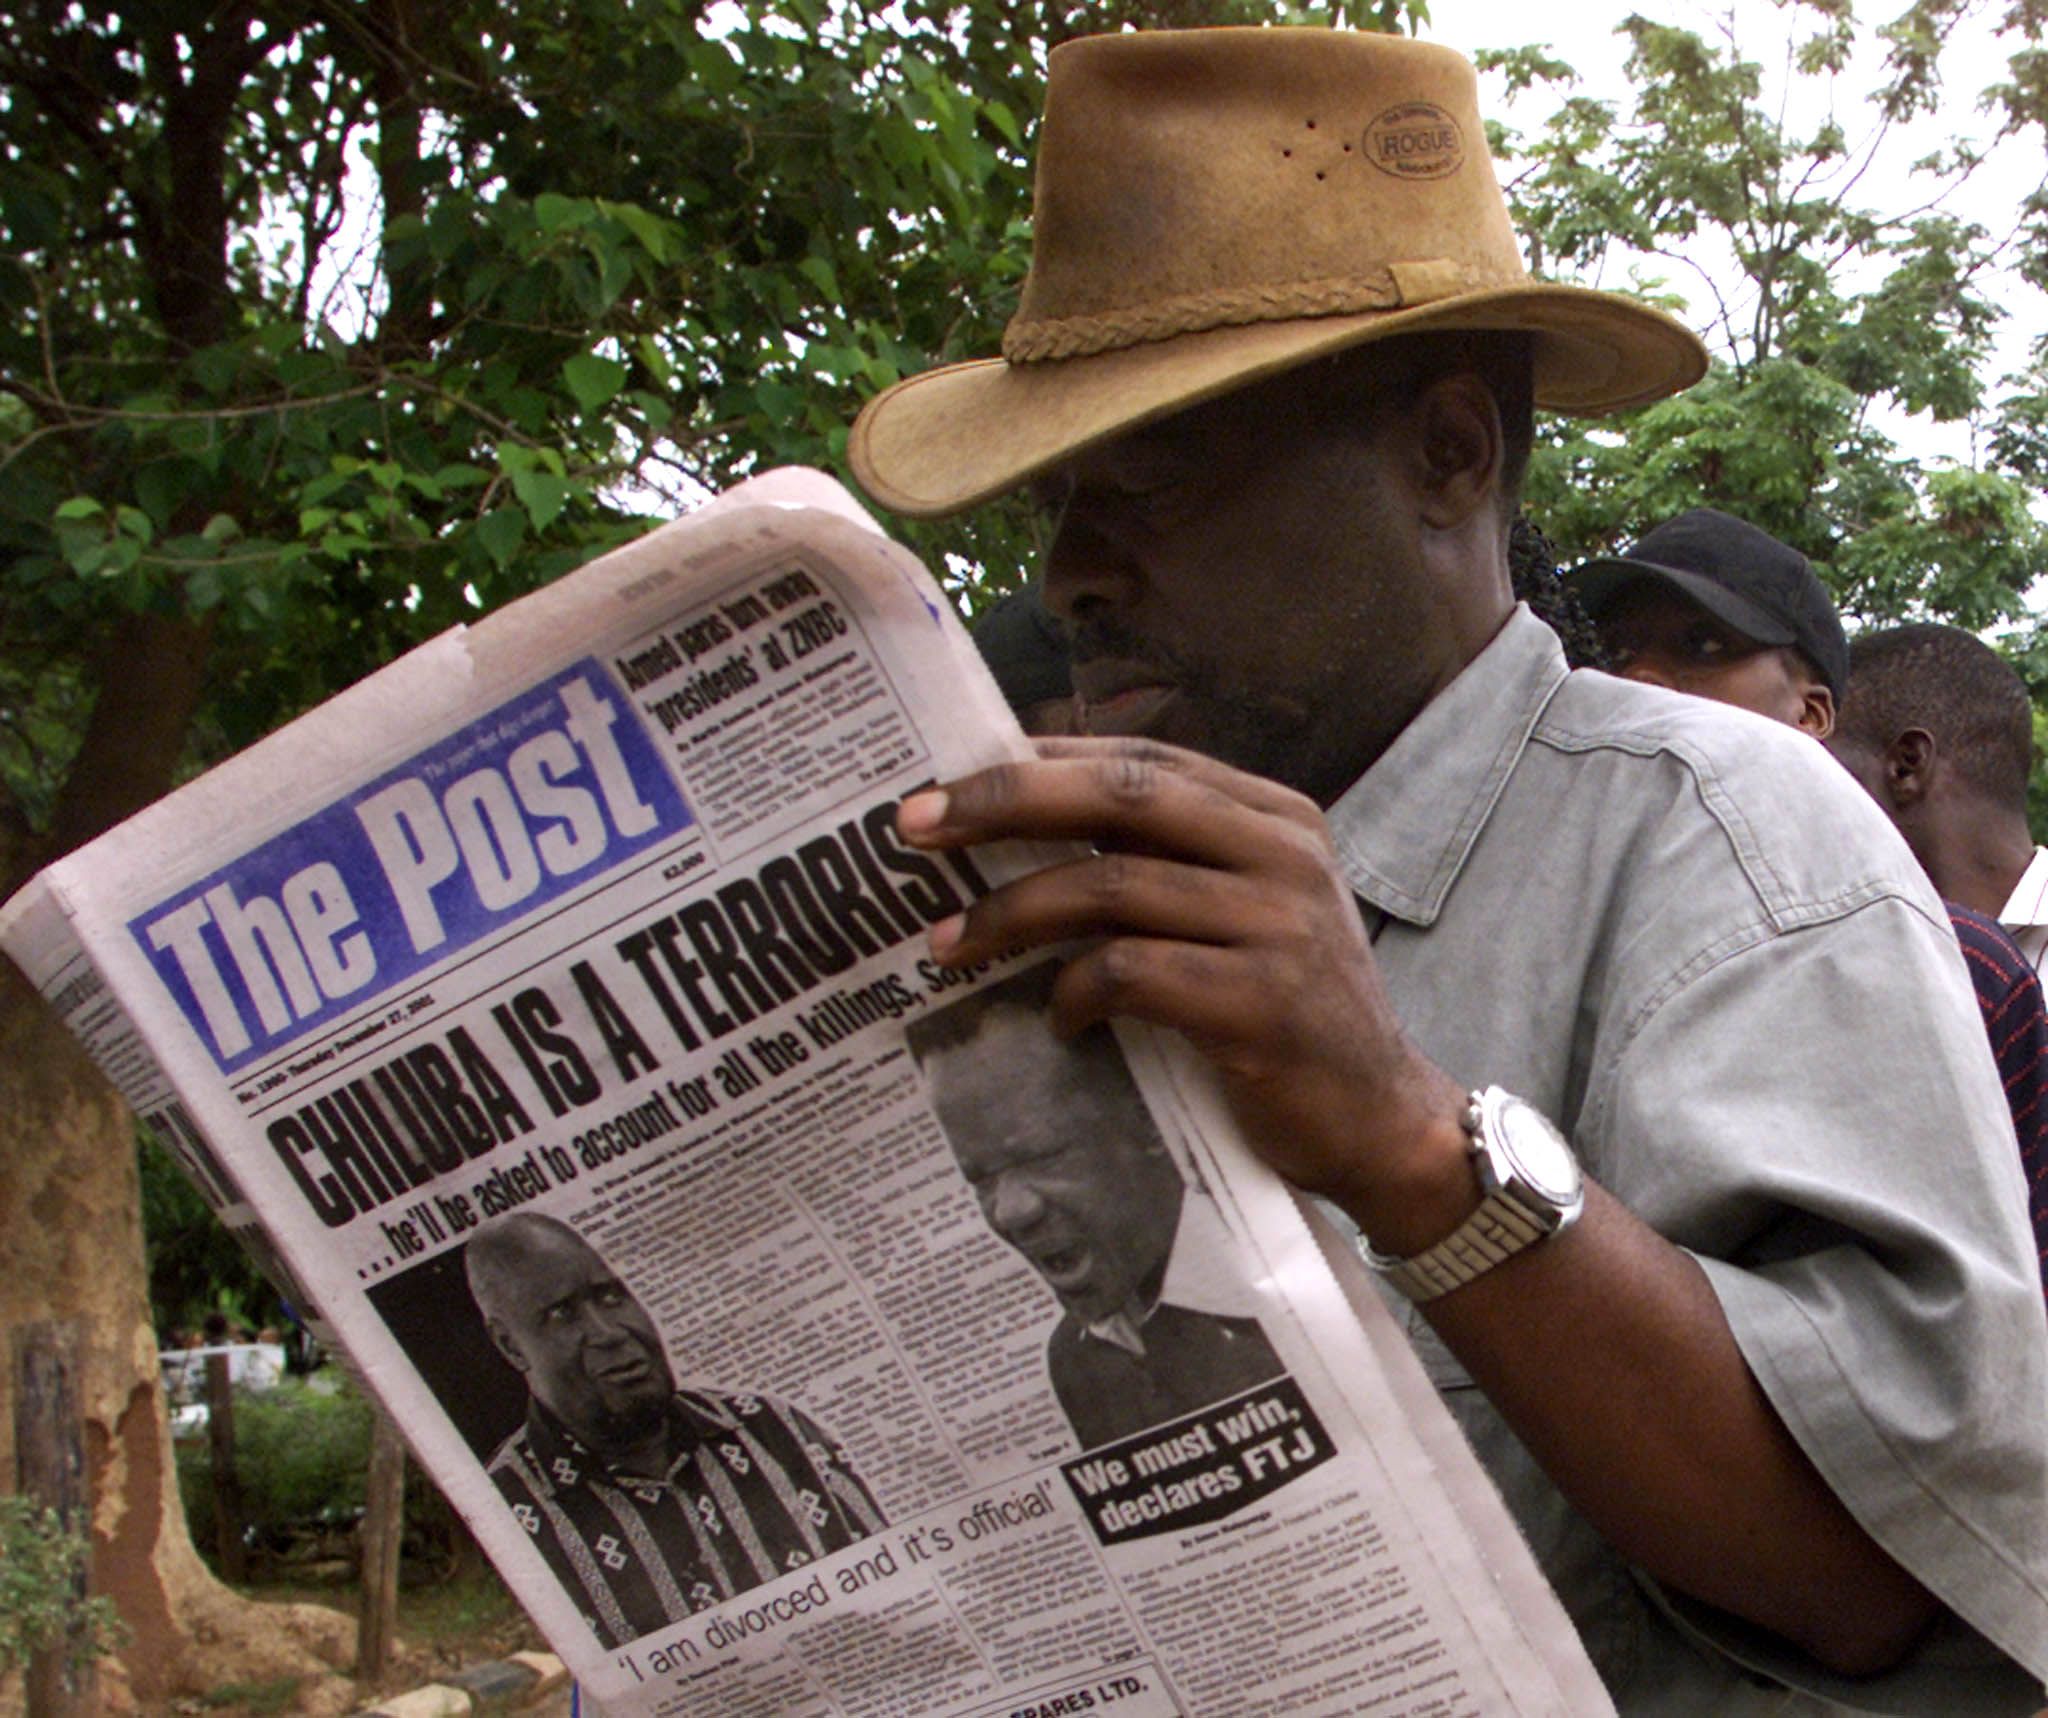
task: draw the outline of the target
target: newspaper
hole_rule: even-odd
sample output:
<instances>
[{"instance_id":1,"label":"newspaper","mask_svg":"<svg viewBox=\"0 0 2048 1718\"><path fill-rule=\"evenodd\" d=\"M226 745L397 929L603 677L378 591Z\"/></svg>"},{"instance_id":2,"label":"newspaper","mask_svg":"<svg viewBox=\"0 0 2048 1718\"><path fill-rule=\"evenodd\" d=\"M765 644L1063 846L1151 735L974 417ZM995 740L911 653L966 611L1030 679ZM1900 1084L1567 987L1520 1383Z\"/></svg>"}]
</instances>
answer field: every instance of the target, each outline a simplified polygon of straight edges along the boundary
<instances>
[{"instance_id":1,"label":"newspaper","mask_svg":"<svg viewBox=\"0 0 2048 1718\"><path fill-rule=\"evenodd\" d=\"M785 471L757 480L478 624L439 637L43 873L0 912L0 939L323 1341L346 1350L593 1701L609 1714L1176 1714L1590 1714L1612 1710L1563 1613L1359 1266L1243 1148L1201 1063L1171 1035L1123 1026L1060 1046L1038 1013L1055 964L1039 953L956 974L927 957L925 930L1051 850L912 851L893 829L906 793L1028 749L938 589L828 478Z\"/></svg>"}]
</instances>

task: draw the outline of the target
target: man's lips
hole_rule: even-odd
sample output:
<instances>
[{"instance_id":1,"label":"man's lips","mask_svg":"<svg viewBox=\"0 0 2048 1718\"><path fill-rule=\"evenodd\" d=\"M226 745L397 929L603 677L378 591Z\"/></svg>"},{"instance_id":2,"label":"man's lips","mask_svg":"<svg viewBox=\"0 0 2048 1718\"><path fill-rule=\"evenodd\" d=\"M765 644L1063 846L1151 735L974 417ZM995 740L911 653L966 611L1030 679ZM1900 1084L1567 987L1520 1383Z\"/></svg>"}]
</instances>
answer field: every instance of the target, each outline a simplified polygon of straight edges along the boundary
<instances>
[{"instance_id":1,"label":"man's lips","mask_svg":"<svg viewBox=\"0 0 2048 1718\"><path fill-rule=\"evenodd\" d=\"M1178 694L1178 687L1157 668L1134 662L1103 659L1076 666L1073 671L1076 724L1080 732L1093 735L1132 735L1150 732Z\"/></svg>"},{"instance_id":2,"label":"man's lips","mask_svg":"<svg viewBox=\"0 0 2048 1718\"><path fill-rule=\"evenodd\" d=\"M1026 1250L1031 1262L1045 1280L1058 1292L1069 1293L1088 1282L1093 1270L1092 1250L1082 1241L1036 1243Z\"/></svg>"},{"instance_id":3,"label":"man's lips","mask_svg":"<svg viewBox=\"0 0 2048 1718\"><path fill-rule=\"evenodd\" d=\"M652 1376L654 1369L652 1361L643 1355L636 1356L593 1367L592 1374L601 1382L613 1385L638 1383Z\"/></svg>"}]
</instances>

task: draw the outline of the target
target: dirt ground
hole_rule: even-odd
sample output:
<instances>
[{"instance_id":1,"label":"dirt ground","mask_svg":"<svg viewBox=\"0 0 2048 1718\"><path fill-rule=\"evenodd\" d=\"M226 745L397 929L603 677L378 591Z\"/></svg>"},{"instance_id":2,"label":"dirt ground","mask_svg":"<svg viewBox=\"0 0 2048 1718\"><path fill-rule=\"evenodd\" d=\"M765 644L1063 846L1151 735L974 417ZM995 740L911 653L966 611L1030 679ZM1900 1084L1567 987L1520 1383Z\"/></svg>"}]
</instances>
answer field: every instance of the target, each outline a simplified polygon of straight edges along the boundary
<instances>
[{"instance_id":1,"label":"dirt ground","mask_svg":"<svg viewBox=\"0 0 2048 1718\"><path fill-rule=\"evenodd\" d=\"M548 1651L545 1640L490 1572L478 1571L455 1580L403 1589L400 1598L397 1650L385 1675L370 1683L331 1678L261 1685L237 1680L231 1654L224 1653L218 1667L219 1681L200 1696L187 1696L159 1705L147 1718L336 1718L372 1703L379 1696L400 1693L521 1650ZM254 1586L243 1590L259 1599L320 1604L354 1616L358 1597L354 1586L338 1585ZM492 1710L551 1718L567 1718L571 1700L567 1687L524 1707L496 1706Z\"/></svg>"}]
</instances>

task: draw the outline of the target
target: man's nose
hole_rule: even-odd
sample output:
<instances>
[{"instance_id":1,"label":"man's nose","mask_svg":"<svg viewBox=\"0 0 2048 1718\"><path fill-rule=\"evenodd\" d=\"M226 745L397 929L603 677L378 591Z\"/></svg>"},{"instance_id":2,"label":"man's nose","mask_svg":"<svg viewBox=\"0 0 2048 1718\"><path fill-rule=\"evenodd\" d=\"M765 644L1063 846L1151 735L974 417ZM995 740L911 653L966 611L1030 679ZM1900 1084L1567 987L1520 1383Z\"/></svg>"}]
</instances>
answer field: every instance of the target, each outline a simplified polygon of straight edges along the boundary
<instances>
[{"instance_id":1,"label":"man's nose","mask_svg":"<svg viewBox=\"0 0 2048 1718\"><path fill-rule=\"evenodd\" d=\"M583 1319L584 1340L587 1344L608 1347L633 1339L633 1333L615 1308L591 1307L586 1310Z\"/></svg>"},{"instance_id":2,"label":"man's nose","mask_svg":"<svg viewBox=\"0 0 2048 1718\"><path fill-rule=\"evenodd\" d=\"M1127 604L1140 573L1127 548L1118 542L1114 522L1103 515L1102 505L1084 494L1077 494L1063 507L1044 561L1043 591L1046 607L1056 618L1070 623L1081 619L1089 608Z\"/></svg>"},{"instance_id":3,"label":"man's nose","mask_svg":"<svg viewBox=\"0 0 2048 1718\"><path fill-rule=\"evenodd\" d=\"M1026 1237L1043 1217L1046 1208L1044 1199L1029 1179L1014 1173L1006 1173L999 1178L989 1202L988 1214L991 1227L1006 1239Z\"/></svg>"}]
</instances>

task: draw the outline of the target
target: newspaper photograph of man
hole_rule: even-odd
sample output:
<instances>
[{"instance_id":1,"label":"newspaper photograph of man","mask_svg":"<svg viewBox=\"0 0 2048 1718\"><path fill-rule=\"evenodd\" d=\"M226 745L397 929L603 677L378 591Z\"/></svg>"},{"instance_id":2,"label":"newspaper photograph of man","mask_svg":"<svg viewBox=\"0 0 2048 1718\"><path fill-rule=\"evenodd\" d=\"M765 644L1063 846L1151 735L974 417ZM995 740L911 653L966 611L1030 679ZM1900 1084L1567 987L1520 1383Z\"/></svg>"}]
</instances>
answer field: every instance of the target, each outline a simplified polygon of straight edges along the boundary
<instances>
[{"instance_id":1,"label":"newspaper photograph of man","mask_svg":"<svg viewBox=\"0 0 2048 1718\"><path fill-rule=\"evenodd\" d=\"M1111 1032L1100 1027L1067 1044L1056 1039L1043 1019L1057 964L1043 962L911 1024L906 1036L931 1093L933 1109L989 1227L1029 1262L1060 1302L1063 1314L1048 1341L1047 1364L1054 1393L1085 1450L1238 1395L1286 1370L1256 1319L1249 1287L1215 1267L1231 1255L1222 1219L1206 1195L1188 1184L1144 1102Z\"/></svg>"},{"instance_id":2,"label":"newspaper photograph of man","mask_svg":"<svg viewBox=\"0 0 2048 1718\"><path fill-rule=\"evenodd\" d=\"M524 1211L503 1217L467 1242L465 1274L494 1346L526 1382L526 1420L491 1456L486 1467L512 1511L601 1640L620 1646L853 1543L886 1525L882 1513L832 1437L795 1407L765 1395L679 1384L654 1321L601 1255L567 1223Z\"/></svg>"}]
</instances>

